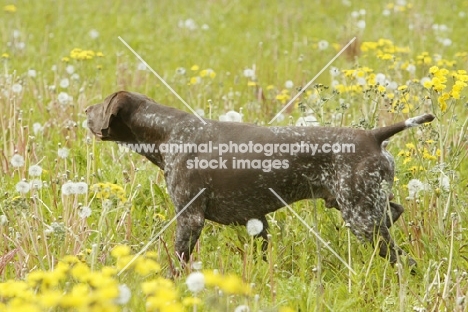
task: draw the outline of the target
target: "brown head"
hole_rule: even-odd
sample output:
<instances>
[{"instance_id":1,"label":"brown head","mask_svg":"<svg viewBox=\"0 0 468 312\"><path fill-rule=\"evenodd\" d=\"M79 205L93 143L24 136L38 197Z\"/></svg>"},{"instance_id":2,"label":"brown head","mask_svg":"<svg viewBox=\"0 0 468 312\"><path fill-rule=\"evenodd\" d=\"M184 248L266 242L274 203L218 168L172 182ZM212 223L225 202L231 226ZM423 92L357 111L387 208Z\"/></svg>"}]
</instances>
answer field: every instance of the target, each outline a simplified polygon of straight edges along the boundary
<instances>
[{"instance_id":1,"label":"brown head","mask_svg":"<svg viewBox=\"0 0 468 312\"><path fill-rule=\"evenodd\" d=\"M129 142L135 142L135 136L131 129L127 124L127 120L132 114L138 110L142 103L146 101L146 97L140 94L123 91L119 91L110 95L101 103L88 107L85 111L87 115L87 125L91 132L99 138L106 141Z\"/></svg>"}]
</instances>

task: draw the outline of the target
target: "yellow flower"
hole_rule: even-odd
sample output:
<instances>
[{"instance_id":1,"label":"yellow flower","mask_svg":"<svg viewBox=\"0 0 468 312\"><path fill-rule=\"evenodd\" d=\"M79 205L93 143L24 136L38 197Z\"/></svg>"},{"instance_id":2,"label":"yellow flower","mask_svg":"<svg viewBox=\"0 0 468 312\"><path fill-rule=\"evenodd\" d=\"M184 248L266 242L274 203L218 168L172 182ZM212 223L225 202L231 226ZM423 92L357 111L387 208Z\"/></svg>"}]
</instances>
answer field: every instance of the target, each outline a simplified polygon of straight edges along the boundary
<instances>
[{"instance_id":1,"label":"yellow flower","mask_svg":"<svg viewBox=\"0 0 468 312\"><path fill-rule=\"evenodd\" d=\"M104 54L100 51L99 50L96 54L97 57L104 57Z\"/></svg>"},{"instance_id":2,"label":"yellow flower","mask_svg":"<svg viewBox=\"0 0 468 312\"><path fill-rule=\"evenodd\" d=\"M289 307L280 307L278 310L278 312L294 312L295 310Z\"/></svg>"},{"instance_id":3,"label":"yellow flower","mask_svg":"<svg viewBox=\"0 0 468 312\"><path fill-rule=\"evenodd\" d=\"M9 54L7 53L2 53L1 57L5 59L9 58Z\"/></svg>"},{"instance_id":4,"label":"yellow flower","mask_svg":"<svg viewBox=\"0 0 468 312\"><path fill-rule=\"evenodd\" d=\"M85 264L80 262L80 263L75 264L73 268L71 270L71 275L78 280L83 281L87 281L88 278L91 274L92 276L90 268Z\"/></svg>"},{"instance_id":5,"label":"yellow flower","mask_svg":"<svg viewBox=\"0 0 468 312\"><path fill-rule=\"evenodd\" d=\"M248 84L246 85L251 86L255 86L258 84L256 82L252 81L248 81Z\"/></svg>"},{"instance_id":6,"label":"yellow flower","mask_svg":"<svg viewBox=\"0 0 468 312\"><path fill-rule=\"evenodd\" d=\"M429 153L426 148L424 148L423 153L423 157L424 159L435 160L437 159L437 157Z\"/></svg>"},{"instance_id":7,"label":"yellow flower","mask_svg":"<svg viewBox=\"0 0 468 312\"><path fill-rule=\"evenodd\" d=\"M386 87L382 85L379 85L377 88L377 90L381 93L387 92L386 91Z\"/></svg>"},{"instance_id":8,"label":"yellow flower","mask_svg":"<svg viewBox=\"0 0 468 312\"><path fill-rule=\"evenodd\" d=\"M62 292L58 290L48 290L44 292L42 292L41 296L38 296L39 301L42 306L49 309L56 307L57 307L63 296Z\"/></svg>"},{"instance_id":9,"label":"yellow flower","mask_svg":"<svg viewBox=\"0 0 468 312\"><path fill-rule=\"evenodd\" d=\"M227 275L222 278L222 282L218 285L220 289L229 294L249 294L250 292L250 287L242 281L242 279L235 275Z\"/></svg>"},{"instance_id":10,"label":"yellow flower","mask_svg":"<svg viewBox=\"0 0 468 312\"><path fill-rule=\"evenodd\" d=\"M14 5L12 4L8 4L10 5L5 5L3 9L6 12L11 13L15 13L17 11L17 7Z\"/></svg>"},{"instance_id":11,"label":"yellow flower","mask_svg":"<svg viewBox=\"0 0 468 312\"><path fill-rule=\"evenodd\" d=\"M436 74L439 70L440 69L436 66L432 66L429 70L430 73L432 74Z\"/></svg>"},{"instance_id":12,"label":"yellow flower","mask_svg":"<svg viewBox=\"0 0 468 312\"><path fill-rule=\"evenodd\" d=\"M156 273L160 272L161 268L161 267L158 263L151 259L142 258L138 258L138 261L136 261L135 268L135 272L142 276L145 276L151 273Z\"/></svg>"},{"instance_id":13,"label":"yellow flower","mask_svg":"<svg viewBox=\"0 0 468 312\"><path fill-rule=\"evenodd\" d=\"M390 60L394 58L395 57L391 54L387 53L383 54L381 54L377 55L377 57L383 60Z\"/></svg>"},{"instance_id":14,"label":"yellow flower","mask_svg":"<svg viewBox=\"0 0 468 312\"><path fill-rule=\"evenodd\" d=\"M416 150L416 148L414 144L412 143L408 143L405 145L407 149L414 150Z\"/></svg>"},{"instance_id":15,"label":"yellow flower","mask_svg":"<svg viewBox=\"0 0 468 312\"><path fill-rule=\"evenodd\" d=\"M433 85L431 80L428 80L424 82L423 86L428 89L432 88Z\"/></svg>"},{"instance_id":16,"label":"yellow flower","mask_svg":"<svg viewBox=\"0 0 468 312\"><path fill-rule=\"evenodd\" d=\"M192 71L198 71L199 70L199 66L197 65L193 65L191 68Z\"/></svg>"},{"instance_id":17,"label":"yellow flower","mask_svg":"<svg viewBox=\"0 0 468 312\"><path fill-rule=\"evenodd\" d=\"M401 91L408 89L408 86L406 85L402 85L398 87L398 90Z\"/></svg>"},{"instance_id":18,"label":"yellow flower","mask_svg":"<svg viewBox=\"0 0 468 312\"><path fill-rule=\"evenodd\" d=\"M67 57L62 57L61 61L64 62L69 62L70 59Z\"/></svg>"},{"instance_id":19,"label":"yellow flower","mask_svg":"<svg viewBox=\"0 0 468 312\"><path fill-rule=\"evenodd\" d=\"M115 258L117 258L125 256L130 255L131 249L129 246L125 245L117 245L116 248L115 246L111 252L111 255Z\"/></svg>"},{"instance_id":20,"label":"yellow flower","mask_svg":"<svg viewBox=\"0 0 468 312\"><path fill-rule=\"evenodd\" d=\"M195 77L191 77L189 84L191 85L195 85L200 83L201 81L200 77L196 76Z\"/></svg>"},{"instance_id":21,"label":"yellow flower","mask_svg":"<svg viewBox=\"0 0 468 312\"><path fill-rule=\"evenodd\" d=\"M182 300L182 304L185 306L191 306L200 305L202 304L202 300L200 298L194 297L187 297Z\"/></svg>"},{"instance_id":22,"label":"yellow flower","mask_svg":"<svg viewBox=\"0 0 468 312\"><path fill-rule=\"evenodd\" d=\"M205 69L201 71L200 72L200 77L209 77L213 79L214 77L215 79L216 73L211 69Z\"/></svg>"},{"instance_id":23,"label":"yellow flower","mask_svg":"<svg viewBox=\"0 0 468 312\"><path fill-rule=\"evenodd\" d=\"M275 88L274 85L268 85L266 89L269 90L273 90Z\"/></svg>"}]
</instances>

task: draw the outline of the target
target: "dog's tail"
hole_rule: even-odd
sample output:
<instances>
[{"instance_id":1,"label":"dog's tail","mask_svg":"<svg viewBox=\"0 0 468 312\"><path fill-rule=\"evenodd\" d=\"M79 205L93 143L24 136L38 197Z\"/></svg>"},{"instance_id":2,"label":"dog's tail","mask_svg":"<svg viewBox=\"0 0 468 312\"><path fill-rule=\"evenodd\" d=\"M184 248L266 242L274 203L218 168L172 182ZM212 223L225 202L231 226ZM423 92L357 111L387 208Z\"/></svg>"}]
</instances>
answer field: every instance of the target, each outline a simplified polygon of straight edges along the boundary
<instances>
[{"instance_id":1,"label":"dog's tail","mask_svg":"<svg viewBox=\"0 0 468 312\"><path fill-rule=\"evenodd\" d=\"M415 127L420 125L424 123L430 122L436 117L431 114L426 114L408 119L406 121L400 122L390 126L374 129L370 131L374 136L380 146L385 140L386 140L397 133L411 127Z\"/></svg>"}]
</instances>

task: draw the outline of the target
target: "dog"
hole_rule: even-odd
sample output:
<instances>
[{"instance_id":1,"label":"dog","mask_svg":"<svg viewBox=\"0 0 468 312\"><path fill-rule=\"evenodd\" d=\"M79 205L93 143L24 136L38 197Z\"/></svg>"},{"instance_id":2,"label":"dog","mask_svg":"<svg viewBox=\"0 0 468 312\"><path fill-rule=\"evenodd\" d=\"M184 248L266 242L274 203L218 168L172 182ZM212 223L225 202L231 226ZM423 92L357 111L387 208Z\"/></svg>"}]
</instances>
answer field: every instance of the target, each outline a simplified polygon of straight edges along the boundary
<instances>
[{"instance_id":1,"label":"dog","mask_svg":"<svg viewBox=\"0 0 468 312\"><path fill-rule=\"evenodd\" d=\"M177 219L175 249L181 260L188 261L206 220L210 220L222 224L246 225L250 219L259 219L264 227L257 235L264 239L263 249L267 246L267 234L268 226L266 215L284 206L283 202L270 191L273 190L288 204L305 199L324 199L326 207L339 209L344 220L357 237L373 244L377 241L379 254L393 264L397 262L397 255L405 254L392 240L389 229L405 210L402 206L390 201L394 197L390 190L394 180L394 159L385 148L387 139L401 131L434 120L434 115L424 114L390 126L368 130L350 128L320 127L263 127L245 123L223 122L206 119L169 107L158 104L146 96L134 92L120 91L109 95L102 103L91 106L86 109L88 129L102 141L113 141L123 144L153 144L162 148L152 151L138 150L139 153L163 170L169 194L179 215ZM176 152L167 148L184 144L196 144L205 149ZM355 147L351 152L339 150L342 146ZM312 146L328 148L318 149L312 154ZM409 258L410 265L417 263ZM298 146L304 149L297 153ZM264 146L263 155L259 150ZM212 149L207 151L211 143ZM292 153L293 146L296 152Z\"/></svg>"}]
</instances>

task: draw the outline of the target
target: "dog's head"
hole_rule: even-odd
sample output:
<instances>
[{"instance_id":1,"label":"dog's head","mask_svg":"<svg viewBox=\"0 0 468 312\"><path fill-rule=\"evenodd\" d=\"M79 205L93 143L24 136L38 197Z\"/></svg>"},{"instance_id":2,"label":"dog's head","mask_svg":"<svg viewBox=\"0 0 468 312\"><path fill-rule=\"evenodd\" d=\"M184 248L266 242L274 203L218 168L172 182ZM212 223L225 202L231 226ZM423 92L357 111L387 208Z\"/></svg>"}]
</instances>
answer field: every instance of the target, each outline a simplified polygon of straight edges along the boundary
<instances>
[{"instance_id":1,"label":"dog's head","mask_svg":"<svg viewBox=\"0 0 468 312\"><path fill-rule=\"evenodd\" d=\"M141 104L145 99L139 94L124 91L120 91L110 95L101 103L88 107L85 111L87 115L87 125L92 133L102 140L108 141L129 142L135 142L135 136L126 121L137 111Z\"/></svg>"}]
</instances>

